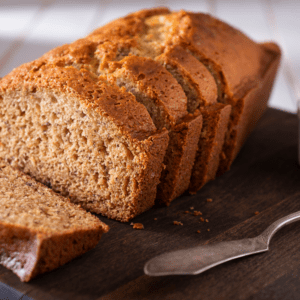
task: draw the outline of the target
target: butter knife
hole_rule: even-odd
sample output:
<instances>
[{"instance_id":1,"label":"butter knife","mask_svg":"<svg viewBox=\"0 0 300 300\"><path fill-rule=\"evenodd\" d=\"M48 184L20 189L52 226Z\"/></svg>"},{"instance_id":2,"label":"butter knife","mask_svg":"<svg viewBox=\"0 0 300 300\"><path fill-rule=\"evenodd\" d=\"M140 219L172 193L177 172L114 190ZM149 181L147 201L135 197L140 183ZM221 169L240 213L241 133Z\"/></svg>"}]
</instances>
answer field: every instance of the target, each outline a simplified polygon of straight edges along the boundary
<instances>
[{"instance_id":1,"label":"butter knife","mask_svg":"<svg viewBox=\"0 0 300 300\"><path fill-rule=\"evenodd\" d=\"M145 274L151 276L180 275L196 275L216 266L231 260L242 257L258 253L269 251L269 244L271 239L276 232L284 226L300 220L300 210L278 220L268 227L263 233L256 237L252 238L222 242L209 245L205 245L187 249L175 251L163 254L153 258L146 263L144 269Z\"/></svg>"}]
</instances>

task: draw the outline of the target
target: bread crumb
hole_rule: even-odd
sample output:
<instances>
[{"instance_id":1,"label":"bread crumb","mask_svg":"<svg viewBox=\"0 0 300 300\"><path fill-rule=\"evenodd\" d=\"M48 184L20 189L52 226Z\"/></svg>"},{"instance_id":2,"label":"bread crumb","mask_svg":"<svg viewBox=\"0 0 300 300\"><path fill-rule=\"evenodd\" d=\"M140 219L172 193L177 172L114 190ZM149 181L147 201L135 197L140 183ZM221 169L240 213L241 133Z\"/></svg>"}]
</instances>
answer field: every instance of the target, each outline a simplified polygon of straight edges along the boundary
<instances>
[{"instance_id":1,"label":"bread crumb","mask_svg":"<svg viewBox=\"0 0 300 300\"><path fill-rule=\"evenodd\" d=\"M210 198L209 199L208 197L207 202L212 202L214 200Z\"/></svg>"},{"instance_id":2,"label":"bread crumb","mask_svg":"<svg viewBox=\"0 0 300 300\"><path fill-rule=\"evenodd\" d=\"M136 223L134 224L133 225L133 229L141 229L139 230L144 229L144 225L140 223Z\"/></svg>"},{"instance_id":3,"label":"bread crumb","mask_svg":"<svg viewBox=\"0 0 300 300\"><path fill-rule=\"evenodd\" d=\"M198 211L194 211L193 214L195 216L203 215L202 214L202 212Z\"/></svg>"},{"instance_id":4,"label":"bread crumb","mask_svg":"<svg viewBox=\"0 0 300 300\"><path fill-rule=\"evenodd\" d=\"M197 233L201 233L201 231L199 230L197 230Z\"/></svg>"},{"instance_id":5,"label":"bread crumb","mask_svg":"<svg viewBox=\"0 0 300 300\"><path fill-rule=\"evenodd\" d=\"M204 221L208 223L210 221L208 219L204 219L206 220Z\"/></svg>"},{"instance_id":6,"label":"bread crumb","mask_svg":"<svg viewBox=\"0 0 300 300\"><path fill-rule=\"evenodd\" d=\"M202 216L200 219L201 222L204 222L204 218Z\"/></svg>"},{"instance_id":7,"label":"bread crumb","mask_svg":"<svg viewBox=\"0 0 300 300\"><path fill-rule=\"evenodd\" d=\"M179 225L183 226L183 223L179 221L173 221L174 226L175 225Z\"/></svg>"},{"instance_id":8,"label":"bread crumb","mask_svg":"<svg viewBox=\"0 0 300 300\"><path fill-rule=\"evenodd\" d=\"M208 233L210 230L211 229L207 229Z\"/></svg>"},{"instance_id":9,"label":"bread crumb","mask_svg":"<svg viewBox=\"0 0 300 300\"><path fill-rule=\"evenodd\" d=\"M155 222L157 219L158 218L154 218Z\"/></svg>"},{"instance_id":10,"label":"bread crumb","mask_svg":"<svg viewBox=\"0 0 300 300\"><path fill-rule=\"evenodd\" d=\"M135 224L132 222L129 224L132 226Z\"/></svg>"},{"instance_id":11,"label":"bread crumb","mask_svg":"<svg viewBox=\"0 0 300 300\"><path fill-rule=\"evenodd\" d=\"M186 214L190 214L192 212L188 211L183 212Z\"/></svg>"},{"instance_id":12,"label":"bread crumb","mask_svg":"<svg viewBox=\"0 0 300 300\"><path fill-rule=\"evenodd\" d=\"M190 207L190 210L194 210L194 207Z\"/></svg>"},{"instance_id":13,"label":"bread crumb","mask_svg":"<svg viewBox=\"0 0 300 300\"><path fill-rule=\"evenodd\" d=\"M259 213L259 211L257 211L256 210L255 215L258 215Z\"/></svg>"}]
</instances>

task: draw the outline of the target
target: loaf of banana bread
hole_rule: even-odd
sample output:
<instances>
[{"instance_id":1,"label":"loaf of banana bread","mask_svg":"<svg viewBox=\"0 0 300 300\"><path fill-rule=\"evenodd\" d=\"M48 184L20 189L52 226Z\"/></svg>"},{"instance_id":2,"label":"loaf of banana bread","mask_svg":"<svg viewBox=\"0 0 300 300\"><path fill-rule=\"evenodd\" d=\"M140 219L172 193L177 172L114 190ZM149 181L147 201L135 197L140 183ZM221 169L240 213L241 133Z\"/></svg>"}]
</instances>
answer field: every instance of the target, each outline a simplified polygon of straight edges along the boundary
<instances>
[{"instance_id":1,"label":"loaf of banana bread","mask_svg":"<svg viewBox=\"0 0 300 300\"><path fill-rule=\"evenodd\" d=\"M164 7L136 12L112 22L96 30L83 39L54 49L35 61L21 66L14 70L0 81L0 157L88 209L118 220L126 221L151 207L155 199L167 205L186 190L195 193L208 181L223 173L227 170L266 107L280 58L280 50L275 43L257 44L239 31L207 14L184 12L172 12Z\"/></svg>"}]
</instances>

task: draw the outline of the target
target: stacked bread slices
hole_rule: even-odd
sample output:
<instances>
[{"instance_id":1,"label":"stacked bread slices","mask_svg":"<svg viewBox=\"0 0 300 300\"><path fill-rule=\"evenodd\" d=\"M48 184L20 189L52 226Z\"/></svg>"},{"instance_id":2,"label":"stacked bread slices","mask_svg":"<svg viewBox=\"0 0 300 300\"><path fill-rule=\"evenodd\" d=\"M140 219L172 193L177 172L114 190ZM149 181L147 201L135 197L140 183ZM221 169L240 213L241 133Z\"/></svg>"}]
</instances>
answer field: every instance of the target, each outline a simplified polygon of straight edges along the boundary
<instances>
[{"instance_id":1,"label":"stacked bread slices","mask_svg":"<svg viewBox=\"0 0 300 300\"><path fill-rule=\"evenodd\" d=\"M138 214L150 208L156 200L168 205L186 190L195 193L207 182L227 170L266 107L280 58L280 49L273 43L258 44L228 25L206 14L183 12L172 12L164 8L138 12L112 22L96 30L85 38L52 50L37 60L15 69L0 81L0 140L0 157L79 204L87 209L121 221L128 221Z\"/></svg>"}]
</instances>

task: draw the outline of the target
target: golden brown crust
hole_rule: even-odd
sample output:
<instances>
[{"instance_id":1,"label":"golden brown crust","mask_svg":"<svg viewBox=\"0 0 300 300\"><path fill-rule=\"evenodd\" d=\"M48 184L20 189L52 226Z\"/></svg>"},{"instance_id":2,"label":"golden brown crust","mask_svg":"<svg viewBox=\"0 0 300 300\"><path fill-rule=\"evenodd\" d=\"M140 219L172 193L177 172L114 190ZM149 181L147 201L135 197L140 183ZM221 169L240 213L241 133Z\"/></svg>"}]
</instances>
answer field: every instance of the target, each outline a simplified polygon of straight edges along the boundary
<instances>
[{"instance_id":1,"label":"golden brown crust","mask_svg":"<svg viewBox=\"0 0 300 300\"><path fill-rule=\"evenodd\" d=\"M169 130L170 139L164 162L165 168L161 176L161 182L158 188L158 200L168 205L174 199L181 194L187 189L191 174L202 124L202 117L196 113L194 117L187 116L186 104L187 100L183 90L174 77L163 67L152 59L134 56L129 56L118 62L111 62L109 72L113 72L113 80L121 79L135 83L136 89L145 93L148 97L147 102L143 104L148 107L151 100L160 110L153 119L158 129L165 127ZM154 115L151 111L149 107L150 115Z\"/></svg>"},{"instance_id":2,"label":"golden brown crust","mask_svg":"<svg viewBox=\"0 0 300 300\"><path fill-rule=\"evenodd\" d=\"M137 35L145 30L146 26L144 20L145 19L156 15L160 15L169 14L170 10L168 8L160 7L162 8L158 8L142 10L128 15L126 17L115 20L102 27L95 30L90 34L86 37L90 40L95 40L98 42L111 41L112 39L116 40L120 38L124 39L131 38Z\"/></svg>"},{"instance_id":3,"label":"golden brown crust","mask_svg":"<svg viewBox=\"0 0 300 300\"><path fill-rule=\"evenodd\" d=\"M49 234L46 232L38 232L25 227L4 223L6 222L0 221L0 263L4 266L10 269L19 277L21 281L25 282L29 281L38 275L52 270L70 261L95 247L98 243L103 233L107 231L102 226L83 230L60 234Z\"/></svg>"},{"instance_id":4,"label":"golden brown crust","mask_svg":"<svg viewBox=\"0 0 300 300\"><path fill-rule=\"evenodd\" d=\"M265 69L265 61L266 53L264 49L261 45L254 42L243 34L238 30L223 22L209 15L201 13L193 13L181 11L173 16L177 19L175 22L178 26L177 31L178 35L176 43L179 37L179 43L187 46L193 53L198 54L203 61L208 60L208 63L212 63L215 70L221 72L222 84L224 85L225 93L230 96L238 95L242 94L257 84Z\"/></svg>"},{"instance_id":5,"label":"golden brown crust","mask_svg":"<svg viewBox=\"0 0 300 300\"><path fill-rule=\"evenodd\" d=\"M215 178L219 163L219 157L221 153L224 142L225 134L227 131L228 123L231 110L231 106L218 103L216 103L217 97L217 88L216 83L212 75L204 65L192 55L179 46L169 48L166 52L156 59L168 67L172 66L177 72L188 84L186 88L188 97L188 103L189 111L194 111L195 108L200 108L203 118L203 124L200 139L198 139L198 148L192 173L189 188L191 193L195 193L207 182ZM197 92L197 101L193 100L194 96L193 91Z\"/></svg>"},{"instance_id":6,"label":"golden brown crust","mask_svg":"<svg viewBox=\"0 0 300 300\"><path fill-rule=\"evenodd\" d=\"M163 163L168 146L169 136L166 130L161 134L149 138L148 142L145 147L146 147L148 155L147 164L144 169L144 173L141 174L139 181L142 183L139 188L137 192L137 196L135 201L136 209L138 214L143 212L147 210L153 206L156 198L157 191L157 187L160 181L163 167ZM155 142L154 138L155 139L163 139L163 142ZM147 190L147 193L143 192ZM159 172L156 171L159 170Z\"/></svg>"}]
</instances>

